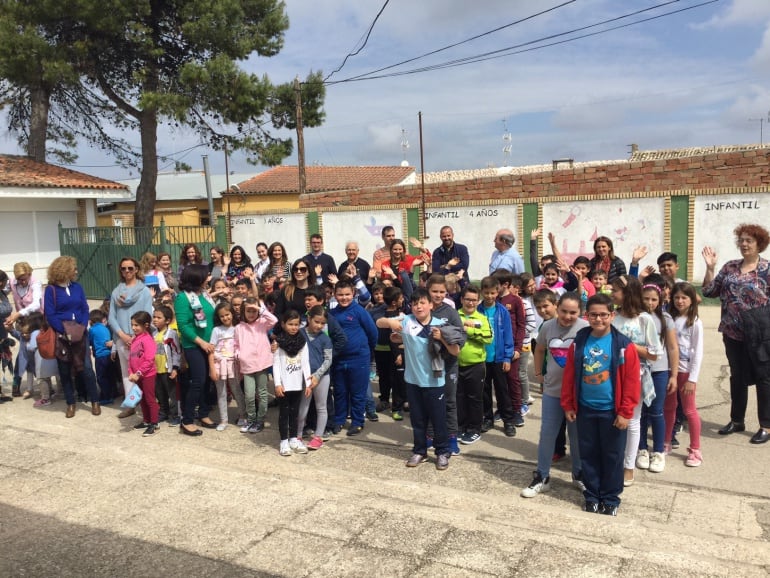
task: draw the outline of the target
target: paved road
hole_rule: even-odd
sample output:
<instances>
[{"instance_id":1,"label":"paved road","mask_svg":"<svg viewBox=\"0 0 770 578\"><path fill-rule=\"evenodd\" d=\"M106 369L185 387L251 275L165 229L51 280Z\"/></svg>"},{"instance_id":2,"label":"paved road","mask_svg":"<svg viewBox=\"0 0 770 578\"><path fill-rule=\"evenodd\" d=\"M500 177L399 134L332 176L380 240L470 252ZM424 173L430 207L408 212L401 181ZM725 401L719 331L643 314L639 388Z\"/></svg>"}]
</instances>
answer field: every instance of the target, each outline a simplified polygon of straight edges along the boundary
<instances>
[{"instance_id":1,"label":"paved road","mask_svg":"<svg viewBox=\"0 0 770 578\"><path fill-rule=\"evenodd\" d=\"M337 437L319 452L287 458L278 456L274 409L264 433L245 436L232 427L221 433L207 431L201 438L189 438L164 425L160 435L145 439L117 417L118 408L105 408L101 417L92 417L84 405L73 420L65 420L63 401L39 410L20 400L0 405L0 482L0 576L190 576L559 576L768 576L770 569L770 448L747 443L757 424L753 399L748 413L749 432L724 439L715 432L727 420L729 399L724 356L716 330L719 310L708 307L703 315L709 337L703 383L699 384L698 403L703 421L703 467L684 468L688 435L681 434L682 448L669 457L664 474L637 473L637 482L624 493L620 514L616 519L581 512L582 496L570 485L569 463L556 464L552 491L533 499L519 498L519 490L529 483L536 459L539 403L513 440L496 430L452 460L448 471L438 473L430 462L411 470L403 466L409 453L409 425L385 416L358 438Z\"/></svg>"}]
</instances>

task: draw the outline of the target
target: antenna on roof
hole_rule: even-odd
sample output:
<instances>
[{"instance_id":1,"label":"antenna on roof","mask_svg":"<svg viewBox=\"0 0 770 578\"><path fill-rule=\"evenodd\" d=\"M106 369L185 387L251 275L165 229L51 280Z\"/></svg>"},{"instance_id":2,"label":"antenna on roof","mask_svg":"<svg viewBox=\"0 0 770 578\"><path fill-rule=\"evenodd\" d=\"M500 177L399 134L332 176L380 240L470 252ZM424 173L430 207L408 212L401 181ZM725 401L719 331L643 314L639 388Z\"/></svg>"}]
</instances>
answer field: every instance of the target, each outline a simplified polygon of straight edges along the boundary
<instances>
[{"instance_id":1,"label":"antenna on roof","mask_svg":"<svg viewBox=\"0 0 770 578\"><path fill-rule=\"evenodd\" d=\"M510 156L512 148L512 136L507 127L507 121L504 117L502 120L504 132L502 138L504 145L502 149L503 153L503 166L510 166Z\"/></svg>"},{"instance_id":2,"label":"antenna on roof","mask_svg":"<svg viewBox=\"0 0 770 578\"><path fill-rule=\"evenodd\" d=\"M407 135L408 135L407 131L402 128L401 133L401 147L402 151L403 159L400 166L410 166L406 157L407 151L410 147Z\"/></svg>"}]
</instances>

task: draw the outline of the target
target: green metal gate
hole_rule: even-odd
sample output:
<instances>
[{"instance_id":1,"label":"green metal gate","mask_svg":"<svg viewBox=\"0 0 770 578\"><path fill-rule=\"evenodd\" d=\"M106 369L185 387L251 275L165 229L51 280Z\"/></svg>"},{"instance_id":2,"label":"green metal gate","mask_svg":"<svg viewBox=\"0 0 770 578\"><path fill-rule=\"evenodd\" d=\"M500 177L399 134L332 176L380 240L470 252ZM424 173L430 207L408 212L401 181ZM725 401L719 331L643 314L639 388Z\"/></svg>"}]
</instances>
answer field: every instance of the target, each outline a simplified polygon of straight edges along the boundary
<instances>
[{"instance_id":1,"label":"green metal gate","mask_svg":"<svg viewBox=\"0 0 770 578\"><path fill-rule=\"evenodd\" d=\"M162 221L160 227L104 227L64 228L59 224L60 255L72 256L77 260L79 272L79 282L83 287L87 297L91 299L103 299L109 296L120 280L118 268L121 259L128 256L139 260L145 252L159 253L168 252L171 256L173 266L176 270L182 249L186 244L193 243L197 245L206 260L211 248L218 245L227 251L227 233L225 217L219 216L215 227L199 226L168 226Z\"/></svg>"}]
</instances>

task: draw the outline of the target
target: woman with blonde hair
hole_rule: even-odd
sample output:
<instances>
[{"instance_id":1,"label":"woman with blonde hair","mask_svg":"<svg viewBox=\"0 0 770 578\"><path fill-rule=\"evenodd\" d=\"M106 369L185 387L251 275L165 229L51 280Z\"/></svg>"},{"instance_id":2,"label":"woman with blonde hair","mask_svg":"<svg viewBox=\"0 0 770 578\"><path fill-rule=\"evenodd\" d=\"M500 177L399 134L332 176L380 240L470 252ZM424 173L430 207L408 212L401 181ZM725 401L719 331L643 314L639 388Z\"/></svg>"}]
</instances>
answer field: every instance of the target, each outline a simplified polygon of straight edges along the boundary
<instances>
[{"instance_id":1,"label":"woman with blonde hair","mask_svg":"<svg viewBox=\"0 0 770 578\"><path fill-rule=\"evenodd\" d=\"M147 287L158 294L169 289L164 273L158 266L158 258L153 252L145 252L139 262L139 266L140 272L143 277L143 281Z\"/></svg>"},{"instance_id":2,"label":"woman with blonde hair","mask_svg":"<svg viewBox=\"0 0 770 578\"><path fill-rule=\"evenodd\" d=\"M58 369L67 404L65 417L70 418L74 417L76 408L74 378L80 376L84 381L90 400L93 415L100 415L99 395L95 376L88 353L88 335L89 309L85 294L82 288L76 281L78 274L76 259L69 256L60 256L52 262L48 270L48 283L44 297L44 307L46 321L58 335L57 350L57 359Z\"/></svg>"},{"instance_id":3,"label":"woman with blonde hair","mask_svg":"<svg viewBox=\"0 0 770 578\"><path fill-rule=\"evenodd\" d=\"M13 267L14 279L10 280L9 285L16 311L12 312L4 321L4 330L12 330L16 321L42 309L42 284L32 277L33 270L30 264L26 262L17 262ZM20 389L21 378L18 374L18 356L14 365L13 396L21 396Z\"/></svg>"}]
</instances>

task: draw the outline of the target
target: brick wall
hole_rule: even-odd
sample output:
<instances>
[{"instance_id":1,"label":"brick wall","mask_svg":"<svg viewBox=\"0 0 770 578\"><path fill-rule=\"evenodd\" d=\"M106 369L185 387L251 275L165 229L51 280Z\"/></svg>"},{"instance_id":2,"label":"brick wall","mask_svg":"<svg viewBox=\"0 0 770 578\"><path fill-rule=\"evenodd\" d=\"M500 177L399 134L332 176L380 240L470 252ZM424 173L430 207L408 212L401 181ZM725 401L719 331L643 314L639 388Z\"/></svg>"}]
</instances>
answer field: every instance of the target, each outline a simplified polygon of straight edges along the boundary
<instances>
[{"instance_id":1,"label":"brick wall","mask_svg":"<svg viewBox=\"0 0 770 578\"><path fill-rule=\"evenodd\" d=\"M766 149L639 162L633 162L524 174L478 178L460 181L425 184L425 203L511 199L556 198L566 196L601 194L606 195L640 192L691 191L715 189L770 186L770 148ZM309 209L336 206L355 206L420 203L422 187L418 184L398 187L383 187L334 192L308 194L300 199L300 207Z\"/></svg>"}]
</instances>

